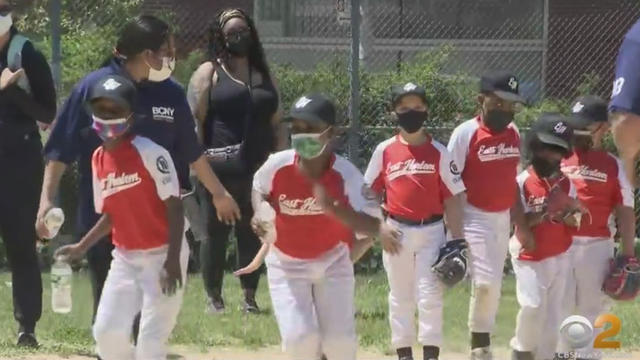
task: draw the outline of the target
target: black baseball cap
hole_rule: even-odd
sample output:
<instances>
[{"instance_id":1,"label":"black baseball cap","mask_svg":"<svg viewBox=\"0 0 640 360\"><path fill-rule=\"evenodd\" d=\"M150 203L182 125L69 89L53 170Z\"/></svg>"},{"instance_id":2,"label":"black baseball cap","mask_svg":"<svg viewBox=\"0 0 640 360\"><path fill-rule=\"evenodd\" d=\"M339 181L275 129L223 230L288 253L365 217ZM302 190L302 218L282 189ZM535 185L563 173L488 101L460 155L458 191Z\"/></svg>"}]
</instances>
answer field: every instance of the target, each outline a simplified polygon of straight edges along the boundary
<instances>
[{"instance_id":1,"label":"black baseball cap","mask_svg":"<svg viewBox=\"0 0 640 360\"><path fill-rule=\"evenodd\" d=\"M137 90L132 81L122 76L113 74L112 75L108 75L100 79L94 84L90 90L90 95L88 101L89 104L99 99L108 99L129 110L133 109L135 102Z\"/></svg>"},{"instance_id":2,"label":"black baseball cap","mask_svg":"<svg viewBox=\"0 0 640 360\"><path fill-rule=\"evenodd\" d=\"M336 124L336 110L334 105L331 100L323 94L317 93L305 95L295 101L289 113L285 116L284 120L289 122L295 119L300 119L312 123L321 125L324 124L332 126Z\"/></svg>"},{"instance_id":3,"label":"black baseball cap","mask_svg":"<svg viewBox=\"0 0 640 360\"><path fill-rule=\"evenodd\" d=\"M568 151L571 149L571 139L573 135L573 131L567 120L567 117L559 113L543 113L537 121L532 125L531 130L540 142L546 144L560 147Z\"/></svg>"},{"instance_id":4,"label":"black baseball cap","mask_svg":"<svg viewBox=\"0 0 640 360\"><path fill-rule=\"evenodd\" d=\"M526 103L526 101L519 93L519 81L516 76L509 72L505 71L493 71L482 75L480 82L480 92L485 93L492 93L505 100L522 103Z\"/></svg>"},{"instance_id":5,"label":"black baseball cap","mask_svg":"<svg viewBox=\"0 0 640 360\"><path fill-rule=\"evenodd\" d=\"M572 113L567 120L574 130L585 130L590 125L596 123L603 123L608 121L608 105L604 100L597 96L592 95L580 96L572 105L571 110Z\"/></svg>"},{"instance_id":6,"label":"black baseball cap","mask_svg":"<svg viewBox=\"0 0 640 360\"><path fill-rule=\"evenodd\" d=\"M422 87L415 84L411 82L405 83L407 84L393 86L391 89L391 105L395 106L400 99L405 96L410 95L414 95L418 96L427 104L426 90Z\"/></svg>"}]
</instances>

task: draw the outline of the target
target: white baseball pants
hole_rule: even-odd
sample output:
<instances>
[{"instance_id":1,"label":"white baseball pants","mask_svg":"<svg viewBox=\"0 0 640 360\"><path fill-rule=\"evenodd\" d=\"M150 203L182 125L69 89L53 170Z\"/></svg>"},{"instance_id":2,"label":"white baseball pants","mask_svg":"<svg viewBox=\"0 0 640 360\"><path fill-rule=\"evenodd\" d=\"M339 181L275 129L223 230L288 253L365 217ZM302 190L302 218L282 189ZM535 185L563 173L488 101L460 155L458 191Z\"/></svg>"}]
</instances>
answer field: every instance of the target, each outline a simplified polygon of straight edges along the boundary
<instances>
[{"instance_id":1,"label":"white baseball pants","mask_svg":"<svg viewBox=\"0 0 640 360\"><path fill-rule=\"evenodd\" d=\"M494 327L500 299L504 265L507 256L510 231L510 215L509 210L498 212L487 212L466 203L464 224L465 238L469 245L470 269L470 275L472 283L468 325L471 332L486 333L491 333Z\"/></svg>"},{"instance_id":2,"label":"white baseball pants","mask_svg":"<svg viewBox=\"0 0 640 360\"><path fill-rule=\"evenodd\" d=\"M581 315L587 318L592 324L599 315L607 312L611 304L611 300L601 290L605 278L609 270L609 260L614 256L614 240L606 238L580 237L573 237L573 242L567 253L570 265L565 297L566 305L563 319L570 315ZM593 354L593 342L589 347L582 349L572 349L563 341L559 346L559 351L564 352L575 350ZM594 337L602 330L594 329Z\"/></svg>"},{"instance_id":3,"label":"white baseball pants","mask_svg":"<svg viewBox=\"0 0 640 360\"><path fill-rule=\"evenodd\" d=\"M329 360L356 360L357 340L355 329L354 290L355 282L353 268L349 255L349 250L346 244L342 243L316 259L299 259L288 256L273 246L265 260L267 267L267 275L274 311L281 335L283 351L293 360L313 360L320 359L321 354L325 354Z\"/></svg>"},{"instance_id":4,"label":"white baseball pants","mask_svg":"<svg viewBox=\"0 0 640 360\"><path fill-rule=\"evenodd\" d=\"M175 325L182 301L189 255L189 248L184 238L180 255L181 268L183 275L183 288L178 290L173 296L167 296L162 293L160 282L160 276L167 254L168 246L149 250L137 251L129 251L117 248L113 252L113 259L104 286L93 328L93 334L97 344L97 351L100 357L105 360L165 360L167 355L167 342ZM137 346L131 345L132 321L138 312L141 312L141 320Z\"/></svg>"},{"instance_id":5,"label":"white baseball pants","mask_svg":"<svg viewBox=\"0 0 640 360\"><path fill-rule=\"evenodd\" d=\"M437 259L440 249L446 241L444 226L442 221L426 226L410 226L401 224L391 219L386 219L389 224L402 232L401 241L402 248L398 254L393 255L383 252L383 262L388 278L390 289L388 301L389 305L389 315L393 348L412 347L415 341L415 310L417 302L419 317L419 329L418 340L422 345L441 346L442 342L443 310L443 300L444 286L430 269Z\"/></svg>"},{"instance_id":6,"label":"white baseball pants","mask_svg":"<svg viewBox=\"0 0 640 360\"><path fill-rule=\"evenodd\" d=\"M542 360L553 359L559 336L559 329L564 311L564 295L569 266L569 260L565 252L559 255L538 261L523 261L516 258L517 254L512 258L513 266L516 277L516 294L520 309L517 316L515 334L510 343L514 350L525 352L533 352L536 360ZM518 241L514 237L511 241Z\"/></svg>"}]
</instances>

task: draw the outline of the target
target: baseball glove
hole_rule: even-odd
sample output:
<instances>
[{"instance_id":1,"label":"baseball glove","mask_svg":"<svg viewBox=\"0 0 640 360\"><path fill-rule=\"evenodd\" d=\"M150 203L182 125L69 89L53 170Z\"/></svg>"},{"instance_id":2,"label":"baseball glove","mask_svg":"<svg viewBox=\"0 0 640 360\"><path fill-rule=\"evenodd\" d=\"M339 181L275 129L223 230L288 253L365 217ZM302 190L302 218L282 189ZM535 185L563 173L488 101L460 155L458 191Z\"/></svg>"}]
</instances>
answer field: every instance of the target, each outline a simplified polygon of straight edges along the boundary
<instances>
[{"instance_id":1,"label":"baseball glove","mask_svg":"<svg viewBox=\"0 0 640 360\"><path fill-rule=\"evenodd\" d=\"M458 239L447 242L440 250L438 258L432 266L432 270L440 280L441 282L450 287L455 285L465 277L467 272L467 242L463 239Z\"/></svg>"},{"instance_id":2,"label":"baseball glove","mask_svg":"<svg viewBox=\"0 0 640 360\"><path fill-rule=\"evenodd\" d=\"M589 217L589 221L591 221L588 209L581 204L577 199L571 197L558 186L554 186L547 197L545 205L545 212L547 217L552 221L561 221L567 217L576 214L587 214Z\"/></svg>"},{"instance_id":3,"label":"baseball glove","mask_svg":"<svg viewBox=\"0 0 640 360\"><path fill-rule=\"evenodd\" d=\"M610 265L610 271L603 284L602 289L607 295L616 300L632 300L637 296L640 291L640 264L637 258L633 257L619 256L611 260Z\"/></svg>"}]
</instances>

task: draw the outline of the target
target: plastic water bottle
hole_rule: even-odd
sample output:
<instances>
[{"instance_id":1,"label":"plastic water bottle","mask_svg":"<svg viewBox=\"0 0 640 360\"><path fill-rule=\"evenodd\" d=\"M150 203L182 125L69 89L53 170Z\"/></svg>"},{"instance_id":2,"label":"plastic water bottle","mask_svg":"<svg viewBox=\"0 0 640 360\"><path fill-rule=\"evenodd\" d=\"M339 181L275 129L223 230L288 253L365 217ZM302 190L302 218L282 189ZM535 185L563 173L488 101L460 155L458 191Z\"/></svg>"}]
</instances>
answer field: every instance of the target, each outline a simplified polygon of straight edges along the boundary
<instances>
[{"instance_id":1,"label":"plastic water bottle","mask_svg":"<svg viewBox=\"0 0 640 360\"><path fill-rule=\"evenodd\" d=\"M55 208L51 208L45 215L44 220L44 224L47 229L49 234L48 238L50 239L55 237L58 233L64 222L65 218L63 210L57 207Z\"/></svg>"},{"instance_id":2,"label":"plastic water bottle","mask_svg":"<svg viewBox=\"0 0 640 360\"><path fill-rule=\"evenodd\" d=\"M273 208L266 202L261 202L257 210L257 214L260 219L266 222L265 226L266 228L266 234L261 238L263 242L268 244L272 244L276 242L276 237L275 220L276 214Z\"/></svg>"},{"instance_id":3,"label":"plastic water bottle","mask_svg":"<svg viewBox=\"0 0 640 360\"><path fill-rule=\"evenodd\" d=\"M72 270L68 263L59 258L57 258L51 269L51 284L52 304L52 308L55 313L66 314L70 312L72 308L71 281Z\"/></svg>"}]
</instances>

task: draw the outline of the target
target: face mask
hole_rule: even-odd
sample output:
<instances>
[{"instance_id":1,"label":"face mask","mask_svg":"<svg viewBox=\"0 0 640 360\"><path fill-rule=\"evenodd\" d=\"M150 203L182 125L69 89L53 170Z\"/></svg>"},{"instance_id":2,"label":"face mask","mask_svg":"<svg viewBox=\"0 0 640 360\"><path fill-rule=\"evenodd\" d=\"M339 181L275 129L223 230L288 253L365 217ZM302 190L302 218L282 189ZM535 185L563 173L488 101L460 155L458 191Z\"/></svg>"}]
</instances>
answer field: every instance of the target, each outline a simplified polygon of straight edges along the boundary
<instances>
[{"instance_id":1,"label":"face mask","mask_svg":"<svg viewBox=\"0 0 640 360\"><path fill-rule=\"evenodd\" d=\"M321 155L324 151L328 144L321 142L320 137L330 129L326 129L323 133L317 134L313 133L293 134L291 136L292 147L299 156L304 159L312 159L317 157Z\"/></svg>"},{"instance_id":2,"label":"face mask","mask_svg":"<svg viewBox=\"0 0 640 360\"><path fill-rule=\"evenodd\" d=\"M244 32L245 33L236 34L231 36L227 38L227 48L230 54L239 57L243 57L247 56L251 48L252 44L252 39L250 33Z\"/></svg>"},{"instance_id":3,"label":"face mask","mask_svg":"<svg viewBox=\"0 0 640 360\"><path fill-rule=\"evenodd\" d=\"M534 155L531 160L531 164L533 167L537 175L542 178L549 178L560 170L560 162L553 161L553 162L541 157Z\"/></svg>"},{"instance_id":4,"label":"face mask","mask_svg":"<svg viewBox=\"0 0 640 360\"><path fill-rule=\"evenodd\" d=\"M8 15L4 16L0 16L0 35L4 35L10 30L13 23L12 20L12 16L10 12Z\"/></svg>"},{"instance_id":5,"label":"face mask","mask_svg":"<svg viewBox=\"0 0 640 360\"><path fill-rule=\"evenodd\" d=\"M147 63L150 67L148 80L154 82L162 82L170 77L175 67L175 59L167 57L163 57L163 64L161 70L156 70Z\"/></svg>"},{"instance_id":6,"label":"face mask","mask_svg":"<svg viewBox=\"0 0 640 360\"><path fill-rule=\"evenodd\" d=\"M396 113L398 120L398 125L404 130L409 133L414 133L420 130L428 118L428 115L426 111L410 110L404 113Z\"/></svg>"},{"instance_id":7,"label":"face mask","mask_svg":"<svg viewBox=\"0 0 640 360\"><path fill-rule=\"evenodd\" d=\"M99 137L104 141L116 139L126 133L130 125L127 122L128 118L113 119L107 120L102 119L92 115L93 121L92 127L96 132Z\"/></svg>"},{"instance_id":8,"label":"face mask","mask_svg":"<svg viewBox=\"0 0 640 360\"><path fill-rule=\"evenodd\" d=\"M485 125L490 129L495 132L502 132L513 120L514 116L515 115L511 112L500 110L489 110L485 115L483 119Z\"/></svg>"}]
</instances>

